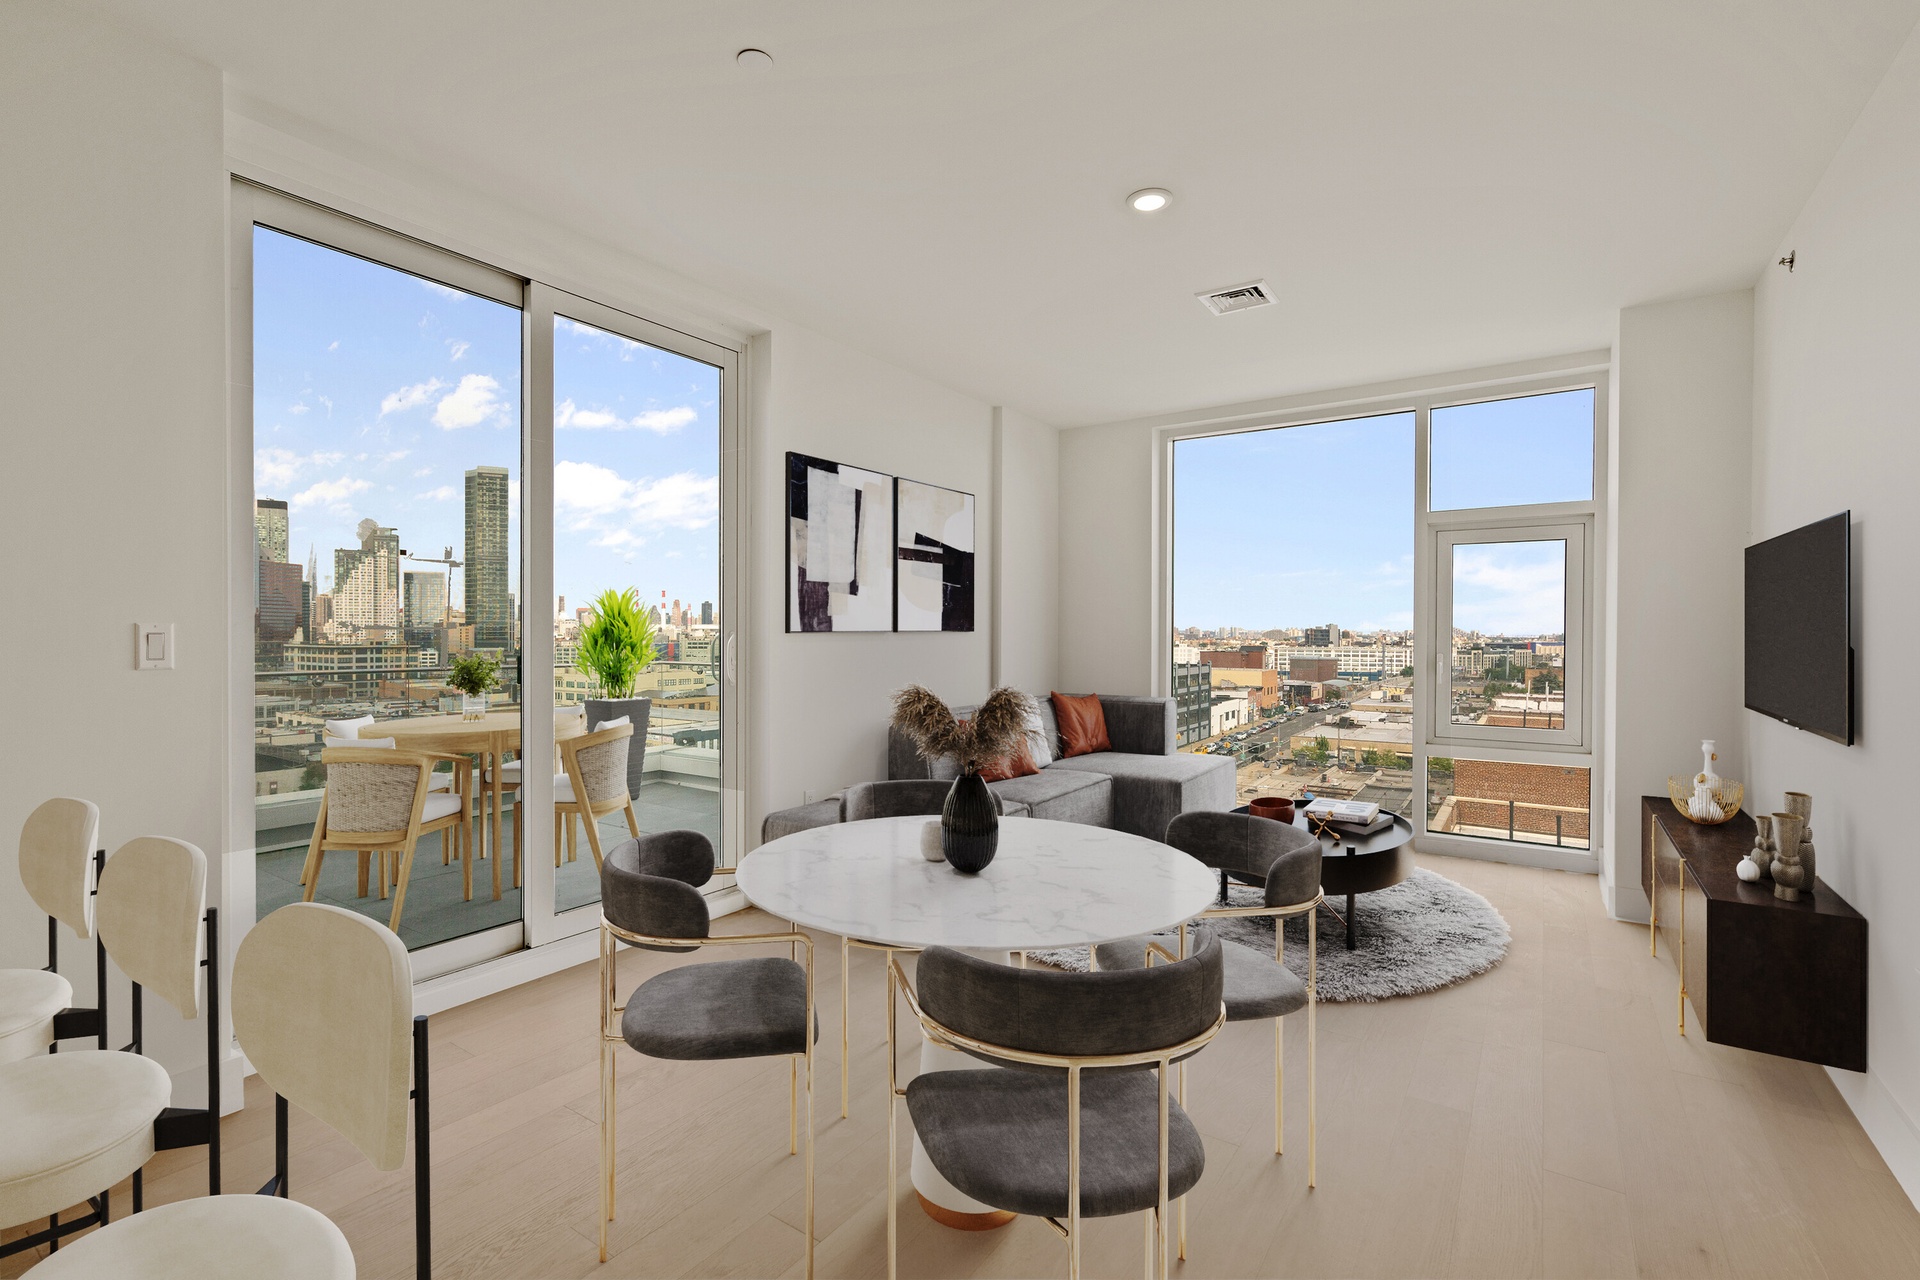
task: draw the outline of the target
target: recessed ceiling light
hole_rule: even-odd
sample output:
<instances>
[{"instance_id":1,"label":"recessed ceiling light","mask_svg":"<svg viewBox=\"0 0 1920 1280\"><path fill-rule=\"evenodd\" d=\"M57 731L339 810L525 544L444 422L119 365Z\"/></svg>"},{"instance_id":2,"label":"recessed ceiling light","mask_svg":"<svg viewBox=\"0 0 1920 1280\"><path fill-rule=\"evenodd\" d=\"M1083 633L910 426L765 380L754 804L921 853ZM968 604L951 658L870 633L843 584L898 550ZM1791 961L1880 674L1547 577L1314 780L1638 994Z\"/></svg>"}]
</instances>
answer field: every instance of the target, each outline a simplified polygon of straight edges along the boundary
<instances>
[{"instance_id":1,"label":"recessed ceiling light","mask_svg":"<svg viewBox=\"0 0 1920 1280\"><path fill-rule=\"evenodd\" d=\"M756 48L743 48L736 53L736 63L741 67L751 72L765 72L771 70L774 64L772 56L763 50Z\"/></svg>"},{"instance_id":2,"label":"recessed ceiling light","mask_svg":"<svg viewBox=\"0 0 1920 1280\"><path fill-rule=\"evenodd\" d=\"M1170 191L1160 188L1146 188L1135 192L1128 196L1127 205L1136 212L1150 213L1162 210L1170 204L1172 197Z\"/></svg>"}]
</instances>

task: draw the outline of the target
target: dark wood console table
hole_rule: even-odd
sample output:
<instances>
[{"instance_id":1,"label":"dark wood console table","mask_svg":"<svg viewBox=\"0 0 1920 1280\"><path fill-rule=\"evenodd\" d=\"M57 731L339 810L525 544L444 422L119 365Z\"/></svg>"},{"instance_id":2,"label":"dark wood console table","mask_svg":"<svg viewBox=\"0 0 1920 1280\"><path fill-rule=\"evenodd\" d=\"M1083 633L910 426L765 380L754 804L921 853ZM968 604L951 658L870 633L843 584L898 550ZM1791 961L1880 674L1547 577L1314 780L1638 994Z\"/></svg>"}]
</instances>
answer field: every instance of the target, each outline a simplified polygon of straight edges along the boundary
<instances>
[{"instance_id":1,"label":"dark wood console table","mask_svg":"<svg viewBox=\"0 0 1920 1280\"><path fill-rule=\"evenodd\" d=\"M1796 903L1774 898L1772 881L1740 882L1734 868L1752 846L1756 824L1745 812L1718 826L1696 825L1676 810L1668 796L1645 796L1642 805L1643 844L1642 883L1652 904L1650 943L1656 956L1663 943L1680 976L1679 1025L1685 1035L1686 1006L1690 1003L1709 1041L1855 1071L1867 1070L1867 921L1823 881Z\"/></svg>"}]
</instances>

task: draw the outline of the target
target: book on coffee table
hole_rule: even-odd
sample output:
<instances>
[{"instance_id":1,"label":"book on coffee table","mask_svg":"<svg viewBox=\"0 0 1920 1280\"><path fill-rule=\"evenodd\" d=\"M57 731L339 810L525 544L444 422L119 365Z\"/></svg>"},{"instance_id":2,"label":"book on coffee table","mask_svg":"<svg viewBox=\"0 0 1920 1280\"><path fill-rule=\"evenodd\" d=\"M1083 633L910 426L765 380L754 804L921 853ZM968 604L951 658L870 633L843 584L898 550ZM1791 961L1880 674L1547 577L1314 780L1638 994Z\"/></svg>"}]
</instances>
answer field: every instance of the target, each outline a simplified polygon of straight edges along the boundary
<instances>
[{"instance_id":1,"label":"book on coffee table","mask_svg":"<svg viewBox=\"0 0 1920 1280\"><path fill-rule=\"evenodd\" d=\"M1309 816L1327 819L1342 823L1370 824L1380 815L1379 805L1370 803L1326 798L1316 798L1304 810Z\"/></svg>"}]
</instances>

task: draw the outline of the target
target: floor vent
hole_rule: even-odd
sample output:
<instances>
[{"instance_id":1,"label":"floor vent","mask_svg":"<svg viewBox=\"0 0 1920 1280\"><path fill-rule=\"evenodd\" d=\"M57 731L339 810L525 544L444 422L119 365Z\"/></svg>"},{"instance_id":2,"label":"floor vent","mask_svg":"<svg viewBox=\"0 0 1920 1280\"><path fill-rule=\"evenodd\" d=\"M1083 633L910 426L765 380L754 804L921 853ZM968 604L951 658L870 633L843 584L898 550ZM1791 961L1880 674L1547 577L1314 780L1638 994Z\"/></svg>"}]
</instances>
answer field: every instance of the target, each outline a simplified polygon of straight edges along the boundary
<instances>
[{"instance_id":1,"label":"floor vent","mask_svg":"<svg viewBox=\"0 0 1920 1280\"><path fill-rule=\"evenodd\" d=\"M1273 304L1274 299L1266 282L1262 280L1197 294L1198 299L1214 314L1221 315Z\"/></svg>"}]
</instances>

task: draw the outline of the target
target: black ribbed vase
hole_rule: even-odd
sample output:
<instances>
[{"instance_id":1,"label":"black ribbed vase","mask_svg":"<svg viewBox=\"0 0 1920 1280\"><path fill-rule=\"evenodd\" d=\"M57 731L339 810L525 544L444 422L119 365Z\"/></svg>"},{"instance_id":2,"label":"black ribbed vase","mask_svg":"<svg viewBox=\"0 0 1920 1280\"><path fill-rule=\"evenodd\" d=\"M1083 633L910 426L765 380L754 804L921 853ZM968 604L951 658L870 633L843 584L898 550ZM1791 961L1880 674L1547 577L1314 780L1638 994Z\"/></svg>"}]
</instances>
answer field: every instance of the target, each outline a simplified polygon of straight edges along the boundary
<instances>
[{"instance_id":1,"label":"black ribbed vase","mask_svg":"<svg viewBox=\"0 0 1920 1280\"><path fill-rule=\"evenodd\" d=\"M953 783L942 811L942 848L947 862L956 872L975 875L991 863L997 850L998 830L998 810L995 798L976 770L962 774Z\"/></svg>"}]
</instances>

